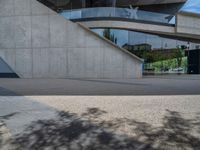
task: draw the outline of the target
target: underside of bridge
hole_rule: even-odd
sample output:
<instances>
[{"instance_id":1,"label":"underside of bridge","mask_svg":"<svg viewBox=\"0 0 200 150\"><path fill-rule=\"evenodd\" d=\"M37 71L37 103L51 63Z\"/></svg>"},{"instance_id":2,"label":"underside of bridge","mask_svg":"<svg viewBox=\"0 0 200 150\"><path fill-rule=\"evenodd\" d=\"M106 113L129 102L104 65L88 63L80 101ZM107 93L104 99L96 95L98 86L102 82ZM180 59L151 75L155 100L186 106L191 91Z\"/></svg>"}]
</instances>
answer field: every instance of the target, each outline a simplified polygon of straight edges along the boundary
<instances>
[{"instance_id":1,"label":"underside of bridge","mask_svg":"<svg viewBox=\"0 0 200 150\"><path fill-rule=\"evenodd\" d=\"M142 10L157 12L168 13L175 14L183 5L187 0L164 0L160 1L156 0L37 0L57 11L73 9L85 8L94 7L128 7L132 6L134 7L138 7Z\"/></svg>"}]
</instances>

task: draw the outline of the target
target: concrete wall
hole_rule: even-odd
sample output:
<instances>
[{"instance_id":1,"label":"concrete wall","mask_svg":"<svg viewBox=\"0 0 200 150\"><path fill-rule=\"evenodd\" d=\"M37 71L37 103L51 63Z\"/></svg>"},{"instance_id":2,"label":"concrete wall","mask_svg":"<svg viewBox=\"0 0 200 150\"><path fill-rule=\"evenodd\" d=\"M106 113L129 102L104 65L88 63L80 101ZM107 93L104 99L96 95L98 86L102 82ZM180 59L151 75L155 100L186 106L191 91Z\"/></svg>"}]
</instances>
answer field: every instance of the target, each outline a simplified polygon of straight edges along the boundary
<instances>
[{"instance_id":1,"label":"concrete wall","mask_svg":"<svg viewBox=\"0 0 200 150\"><path fill-rule=\"evenodd\" d=\"M200 15L198 14L189 13L185 12L180 12L182 13L177 14L176 23L176 32L182 34L190 34L198 36L200 36Z\"/></svg>"},{"instance_id":2,"label":"concrete wall","mask_svg":"<svg viewBox=\"0 0 200 150\"><path fill-rule=\"evenodd\" d=\"M108 42L87 29L60 16L35 0L0 0L0 55L21 78L138 78L142 76L142 61L136 57Z\"/></svg>"}]
</instances>

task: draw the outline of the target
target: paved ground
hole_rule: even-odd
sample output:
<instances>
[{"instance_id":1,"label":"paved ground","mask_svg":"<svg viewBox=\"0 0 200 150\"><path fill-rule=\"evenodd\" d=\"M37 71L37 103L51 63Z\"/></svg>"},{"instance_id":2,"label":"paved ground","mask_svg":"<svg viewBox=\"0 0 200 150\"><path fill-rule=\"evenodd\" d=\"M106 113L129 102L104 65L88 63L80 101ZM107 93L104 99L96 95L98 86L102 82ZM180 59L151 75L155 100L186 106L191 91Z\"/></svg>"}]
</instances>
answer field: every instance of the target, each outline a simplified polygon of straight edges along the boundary
<instances>
[{"instance_id":1,"label":"paved ground","mask_svg":"<svg viewBox=\"0 0 200 150\"><path fill-rule=\"evenodd\" d=\"M157 76L155 77L148 77L137 80L68 80L64 79L56 80L44 79L46 80L26 79L0 79L0 85L1 87L0 94L5 96L0 96L0 150L52 150L56 149L61 150L130 150L176 150L180 149L189 150L199 150L200 144L200 76ZM86 96L77 96L81 94ZM106 96L98 96L100 95L108 95ZM119 95L117 96L109 96L111 95Z\"/></svg>"},{"instance_id":2,"label":"paved ground","mask_svg":"<svg viewBox=\"0 0 200 150\"><path fill-rule=\"evenodd\" d=\"M56 149L67 150L100 150L104 149L109 150L158 150L162 149L171 150L183 149L194 150L198 150L200 146L200 95L186 96L24 96L0 97L0 120L2 123L0 129L0 149L6 148L24 150L52 150Z\"/></svg>"},{"instance_id":3,"label":"paved ground","mask_svg":"<svg viewBox=\"0 0 200 150\"><path fill-rule=\"evenodd\" d=\"M97 80L65 79L0 79L0 95L10 96L19 95L79 95L186 95L191 94L193 95L200 94L200 75L182 75L178 76L172 75L174 76L153 76L145 77L142 79L118 80L120 79L112 80L105 80L101 79Z\"/></svg>"}]
</instances>

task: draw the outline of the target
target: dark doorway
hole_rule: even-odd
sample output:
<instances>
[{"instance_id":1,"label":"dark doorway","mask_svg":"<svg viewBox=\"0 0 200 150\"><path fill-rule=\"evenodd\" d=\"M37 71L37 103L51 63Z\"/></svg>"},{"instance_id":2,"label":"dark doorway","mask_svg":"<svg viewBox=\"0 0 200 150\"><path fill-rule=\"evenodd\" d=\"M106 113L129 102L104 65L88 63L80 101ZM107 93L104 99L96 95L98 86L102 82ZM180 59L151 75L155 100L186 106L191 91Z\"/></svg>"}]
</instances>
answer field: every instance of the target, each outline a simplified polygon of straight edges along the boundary
<instances>
[{"instance_id":1,"label":"dark doorway","mask_svg":"<svg viewBox=\"0 0 200 150\"><path fill-rule=\"evenodd\" d=\"M200 74L200 49L196 49L198 50L190 50L188 53L188 74Z\"/></svg>"},{"instance_id":2,"label":"dark doorway","mask_svg":"<svg viewBox=\"0 0 200 150\"><path fill-rule=\"evenodd\" d=\"M0 56L0 78L19 78L19 77L10 67Z\"/></svg>"},{"instance_id":3,"label":"dark doorway","mask_svg":"<svg viewBox=\"0 0 200 150\"><path fill-rule=\"evenodd\" d=\"M116 3L116 0L85 0L86 2L86 7L114 7Z\"/></svg>"}]
</instances>

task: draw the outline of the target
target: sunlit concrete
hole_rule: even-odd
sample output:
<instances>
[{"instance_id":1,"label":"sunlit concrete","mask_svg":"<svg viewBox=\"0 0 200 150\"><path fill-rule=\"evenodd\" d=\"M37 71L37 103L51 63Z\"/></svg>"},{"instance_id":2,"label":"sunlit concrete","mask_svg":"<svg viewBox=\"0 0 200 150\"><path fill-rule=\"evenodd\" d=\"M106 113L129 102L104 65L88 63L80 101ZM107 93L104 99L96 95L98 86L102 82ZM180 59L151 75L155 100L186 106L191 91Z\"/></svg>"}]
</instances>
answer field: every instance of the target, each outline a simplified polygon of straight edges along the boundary
<instances>
[{"instance_id":1,"label":"sunlit concrete","mask_svg":"<svg viewBox=\"0 0 200 150\"><path fill-rule=\"evenodd\" d=\"M0 56L12 69L15 72L22 78L142 78L142 65L143 61L138 57L119 47L89 30L88 28L70 21L61 16L36 0L0 0Z\"/></svg>"},{"instance_id":2,"label":"sunlit concrete","mask_svg":"<svg viewBox=\"0 0 200 150\"><path fill-rule=\"evenodd\" d=\"M184 12L182 12L177 14L176 27L176 32L184 35L186 34L191 35L200 36L200 14L196 13Z\"/></svg>"}]
</instances>

